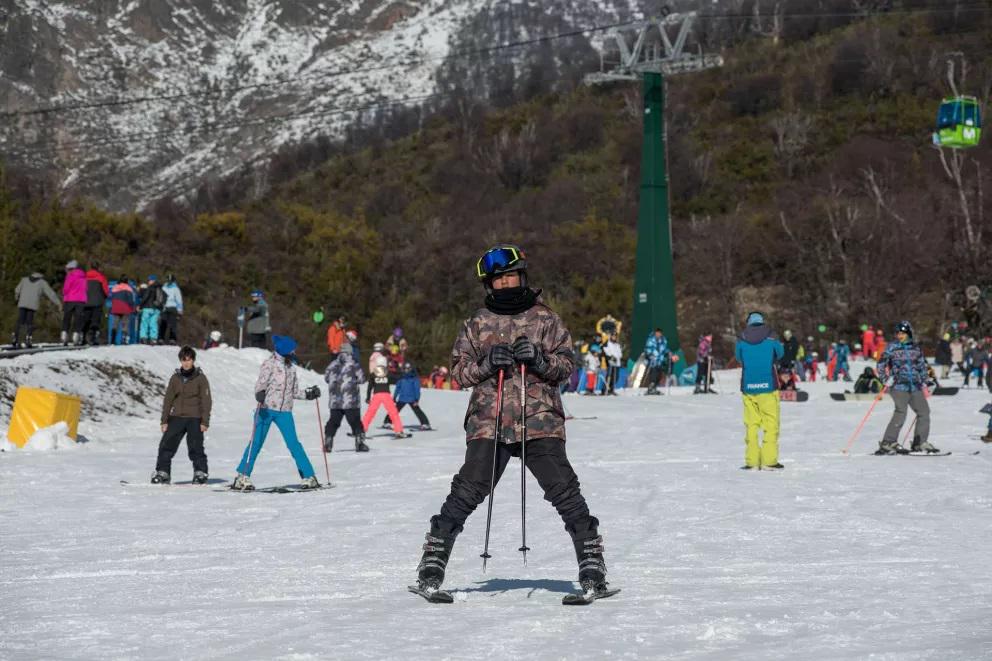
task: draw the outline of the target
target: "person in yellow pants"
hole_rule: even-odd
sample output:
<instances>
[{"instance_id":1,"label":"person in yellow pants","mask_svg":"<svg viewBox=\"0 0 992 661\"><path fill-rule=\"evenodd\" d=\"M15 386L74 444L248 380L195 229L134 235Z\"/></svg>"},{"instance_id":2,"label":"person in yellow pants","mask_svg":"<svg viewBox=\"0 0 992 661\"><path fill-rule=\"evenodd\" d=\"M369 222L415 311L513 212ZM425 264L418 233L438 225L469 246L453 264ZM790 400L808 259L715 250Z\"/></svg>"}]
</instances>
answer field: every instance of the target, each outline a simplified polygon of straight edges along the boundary
<instances>
[{"instance_id":1,"label":"person in yellow pants","mask_svg":"<svg viewBox=\"0 0 992 661\"><path fill-rule=\"evenodd\" d=\"M779 462L778 449L780 406L776 365L784 356L784 347L774 336L760 312L753 312L748 315L745 328L736 344L735 357L742 366L741 388L743 401L743 416L746 429L745 440L746 445L744 469L780 470L785 467ZM758 439L762 431L763 437Z\"/></svg>"},{"instance_id":2,"label":"person in yellow pants","mask_svg":"<svg viewBox=\"0 0 992 661\"><path fill-rule=\"evenodd\" d=\"M778 444L780 404L778 391L753 395L743 394L743 416L746 429L745 440L746 445L745 456L745 468L776 468L781 466L778 460ZM763 439L758 436L763 430Z\"/></svg>"}]
</instances>

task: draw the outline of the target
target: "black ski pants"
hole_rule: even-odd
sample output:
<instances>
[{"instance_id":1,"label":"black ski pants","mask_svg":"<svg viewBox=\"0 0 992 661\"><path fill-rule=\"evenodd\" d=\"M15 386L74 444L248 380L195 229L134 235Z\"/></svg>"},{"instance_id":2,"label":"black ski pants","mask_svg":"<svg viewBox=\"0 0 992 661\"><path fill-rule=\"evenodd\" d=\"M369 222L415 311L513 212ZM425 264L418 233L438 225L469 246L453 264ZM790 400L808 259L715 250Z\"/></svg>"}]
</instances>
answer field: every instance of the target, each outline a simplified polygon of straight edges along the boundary
<instances>
[{"instance_id":1,"label":"black ski pants","mask_svg":"<svg viewBox=\"0 0 992 661\"><path fill-rule=\"evenodd\" d=\"M608 367L607 374L607 383L606 394L615 394L615 390L619 376L620 367L612 365Z\"/></svg>"},{"instance_id":2,"label":"black ski pants","mask_svg":"<svg viewBox=\"0 0 992 661\"><path fill-rule=\"evenodd\" d=\"M208 472L207 457L204 448L204 437L200 429L201 418L169 416L168 426L160 442L156 470L171 474L171 463L185 434L189 458L193 464L194 471Z\"/></svg>"},{"instance_id":3,"label":"black ski pants","mask_svg":"<svg viewBox=\"0 0 992 661\"><path fill-rule=\"evenodd\" d=\"M361 420L359 408L350 408L348 409L331 409L329 418L325 426L325 445L330 449L333 445L333 439L341 424L343 418L346 419L354 436L364 433L364 428Z\"/></svg>"},{"instance_id":4,"label":"black ski pants","mask_svg":"<svg viewBox=\"0 0 992 661\"><path fill-rule=\"evenodd\" d=\"M248 347L266 349L267 347L267 333L248 333Z\"/></svg>"},{"instance_id":5,"label":"black ski pants","mask_svg":"<svg viewBox=\"0 0 992 661\"><path fill-rule=\"evenodd\" d=\"M564 441L557 438L537 438L526 442L526 465L544 491L544 498L555 507L571 535L594 524L586 502L580 491L579 481L568 460ZM490 439L468 440L464 464L452 480L451 491L441 508L440 515L432 519L433 526L441 529L442 534L456 534L460 532L467 518L489 494L493 465L494 441ZM497 449L495 481L499 481L510 459L521 455L521 442L509 444L500 443Z\"/></svg>"},{"instance_id":6,"label":"black ski pants","mask_svg":"<svg viewBox=\"0 0 992 661\"><path fill-rule=\"evenodd\" d=\"M414 412L421 425L428 426L430 425L429 419L419 406L418 401L413 403L409 403L409 405ZM408 403L406 402L396 402L397 410L399 413ZM389 415L387 414L383 424L391 426L392 422Z\"/></svg>"},{"instance_id":7,"label":"black ski pants","mask_svg":"<svg viewBox=\"0 0 992 661\"><path fill-rule=\"evenodd\" d=\"M82 318L83 304L78 302L68 302L63 304L63 310L62 331L71 336L71 333L78 332L82 322Z\"/></svg>"},{"instance_id":8,"label":"black ski pants","mask_svg":"<svg viewBox=\"0 0 992 661\"><path fill-rule=\"evenodd\" d=\"M166 308L163 312L163 317L165 326L164 331L160 336L165 343L178 342L178 334L177 330L178 324L178 310L175 308Z\"/></svg>"},{"instance_id":9,"label":"black ski pants","mask_svg":"<svg viewBox=\"0 0 992 661\"><path fill-rule=\"evenodd\" d=\"M646 385L650 388L658 388L661 384L662 379L666 376L666 371L664 366L658 366L656 367L651 367L648 371Z\"/></svg>"},{"instance_id":10,"label":"black ski pants","mask_svg":"<svg viewBox=\"0 0 992 661\"><path fill-rule=\"evenodd\" d=\"M33 336L35 310L27 308L18 308L18 314L17 323L14 335L15 341L19 341L22 327L26 327L26 336L29 337Z\"/></svg>"},{"instance_id":11,"label":"black ski pants","mask_svg":"<svg viewBox=\"0 0 992 661\"><path fill-rule=\"evenodd\" d=\"M81 333L85 342L88 337L90 344L98 344L100 332L102 315L102 306L84 306L80 320L77 324L77 331Z\"/></svg>"}]
</instances>

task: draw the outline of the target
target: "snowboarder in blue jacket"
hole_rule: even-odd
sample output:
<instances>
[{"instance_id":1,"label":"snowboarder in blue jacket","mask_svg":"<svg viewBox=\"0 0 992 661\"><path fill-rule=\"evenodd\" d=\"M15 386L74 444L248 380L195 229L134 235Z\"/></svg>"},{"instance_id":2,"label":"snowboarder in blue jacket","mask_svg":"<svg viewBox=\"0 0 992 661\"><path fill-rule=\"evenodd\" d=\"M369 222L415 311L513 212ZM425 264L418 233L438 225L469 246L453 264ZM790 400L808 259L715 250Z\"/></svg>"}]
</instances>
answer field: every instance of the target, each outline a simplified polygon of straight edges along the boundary
<instances>
[{"instance_id":1,"label":"snowboarder in blue jacket","mask_svg":"<svg viewBox=\"0 0 992 661\"><path fill-rule=\"evenodd\" d=\"M773 470L784 468L778 459L778 443L780 411L780 401L778 389L778 377L775 366L784 356L784 346L774 336L760 312L751 312L746 321L747 326L742 333L735 347L735 357L742 366L741 388L744 407L744 420L746 431L745 469L758 469ZM759 431L763 431L763 436L759 447Z\"/></svg>"}]
</instances>

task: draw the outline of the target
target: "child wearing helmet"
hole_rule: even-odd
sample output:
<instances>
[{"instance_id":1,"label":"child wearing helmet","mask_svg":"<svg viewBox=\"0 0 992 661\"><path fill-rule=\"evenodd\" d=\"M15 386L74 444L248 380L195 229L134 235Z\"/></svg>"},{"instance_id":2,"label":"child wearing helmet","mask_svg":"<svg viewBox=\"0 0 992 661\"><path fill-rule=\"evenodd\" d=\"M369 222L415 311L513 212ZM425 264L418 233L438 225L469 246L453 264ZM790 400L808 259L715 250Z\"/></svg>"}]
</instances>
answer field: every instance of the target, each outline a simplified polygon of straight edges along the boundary
<instances>
[{"instance_id":1,"label":"child wearing helmet","mask_svg":"<svg viewBox=\"0 0 992 661\"><path fill-rule=\"evenodd\" d=\"M421 387L419 375L411 363L405 362L402 367L401 377L396 381L394 396L397 412L401 411L407 404L412 408L420 423L419 431L427 431L431 430L429 419L419 405L421 394ZM387 415L383 426L391 424L391 418Z\"/></svg>"},{"instance_id":2,"label":"child wearing helmet","mask_svg":"<svg viewBox=\"0 0 992 661\"><path fill-rule=\"evenodd\" d=\"M300 388L295 368L297 342L289 336L273 335L274 352L262 365L255 386L255 398L258 403L252 436L240 462L232 489L246 491L255 489L250 478L257 457L261 450L270 427L274 423L278 428L295 462L302 481L301 489L319 488L312 465L298 438L292 411L294 399L314 400L320 397L320 389L315 385L304 390Z\"/></svg>"},{"instance_id":3,"label":"child wearing helmet","mask_svg":"<svg viewBox=\"0 0 992 661\"><path fill-rule=\"evenodd\" d=\"M592 597L608 596L603 543L598 529L599 521L591 514L566 453L565 417L558 386L570 377L575 365L571 335L559 316L539 298L541 291L529 288L525 253L517 246L502 243L486 252L476 263L476 273L487 294L482 306L464 323L451 352L452 378L472 391L464 426L467 440L464 463L452 480L451 488L438 514L432 517L418 570L418 586L412 590L430 599L450 601L450 595L439 593L454 542L469 516L494 489L512 457L520 457L562 519L574 545L582 589Z\"/></svg>"},{"instance_id":4,"label":"child wearing helmet","mask_svg":"<svg viewBox=\"0 0 992 661\"><path fill-rule=\"evenodd\" d=\"M363 430L367 432L380 407L385 408L391 422L395 438L404 438L408 436L404 431L398 412L390 392L390 381L386 368L377 364L370 378L372 388L370 397L366 399L368 407L362 419ZM360 448L356 438L356 451L367 451L368 447Z\"/></svg>"},{"instance_id":5,"label":"child wearing helmet","mask_svg":"<svg viewBox=\"0 0 992 661\"><path fill-rule=\"evenodd\" d=\"M899 433L907 416L907 408L911 408L917 415L911 452L939 453L938 449L928 442L930 428L930 411L925 390L930 377L930 370L920 346L914 341L911 323L903 320L895 328L896 341L888 344L877 366L879 379L884 383L890 383L888 391L896 408L875 454L882 455L904 454L908 452L898 444Z\"/></svg>"}]
</instances>

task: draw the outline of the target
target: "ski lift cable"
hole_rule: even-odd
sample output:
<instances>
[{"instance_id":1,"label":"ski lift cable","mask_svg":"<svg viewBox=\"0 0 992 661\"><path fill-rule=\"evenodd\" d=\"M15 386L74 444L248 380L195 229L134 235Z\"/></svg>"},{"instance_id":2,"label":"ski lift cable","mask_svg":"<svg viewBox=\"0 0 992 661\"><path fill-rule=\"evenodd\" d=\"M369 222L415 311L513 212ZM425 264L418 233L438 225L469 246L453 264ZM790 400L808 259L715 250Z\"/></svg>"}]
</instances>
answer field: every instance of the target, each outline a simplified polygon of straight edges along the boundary
<instances>
[{"instance_id":1,"label":"ski lift cable","mask_svg":"<svg viewBox=\"0 0 992 661\"><path fill-rule=\"evenodd\" d=\"M321 81L349 75L366 73L442 60L452 57L463 58L519 48L620 28L644 22L639 19L585 27L559 33L499 44L493 46L412 58L371 67L360 67L330 72L325 71L309 72L297 76L267 80L221 88L217 90L199 90L169 94L104 98L57 105L36 107L0 113L0 118L7 119L37 115L45 115L82 110L90 110L146 103L165 102L188 98L233 95L244 91L295 84L316 77ZM965 13L992 13L992 8L986 4L962 5L951 8L917 8L891 9L873 14L861 12L798 12L777 14L783 18L864 18L881 15L895 15ZM729 14L695 13L696 19L715 20L736 20L753 18L752 14Z\"/></svg>"}]
</instances>

